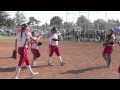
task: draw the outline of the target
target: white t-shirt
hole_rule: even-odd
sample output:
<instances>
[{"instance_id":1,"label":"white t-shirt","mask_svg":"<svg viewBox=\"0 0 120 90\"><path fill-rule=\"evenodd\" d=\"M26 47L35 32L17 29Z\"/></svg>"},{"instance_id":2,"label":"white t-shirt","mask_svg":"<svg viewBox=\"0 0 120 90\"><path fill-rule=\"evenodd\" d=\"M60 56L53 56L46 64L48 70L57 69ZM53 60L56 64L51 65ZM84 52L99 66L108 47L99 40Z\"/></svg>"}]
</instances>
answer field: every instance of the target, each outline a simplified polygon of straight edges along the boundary
<instances>
[{"instance_id":1,"label":"white t-shirt","mask_svg":"<svg viewBox=\"0 0 120 90\"><path fill-rule=\"evenodd\" d=\"M38 49L38 48L37 44L32 44L31 47L33 49ZM34 37L32 38L36 39L38 38Z\"/></svg>"},{"instance_id":2,"label":"white t-shirt","mask_svg":"<svg viewBox=\"0 0 120 90\"><path fill-rule=\"evenodd\" d=\"M31 35L32 34L23 32L22 35L22 39L21 36L21 32L19 32L16 37L18 45L18 47L24 47L24 43L25 45L25 47L28 48L28 44L30 40ZM26 39L26 37L27 38L27 42ZM26 44L25 43L26 40Z\"/></svg>"},{"instance_id":3,"label":"white t-shirt","mask_svg":"<svg viewBox=\"0 0 120 90\"><path fill-rule=\"evenodd\" d=\"M53 34L50 38L50 43L48 44L54 45L52 46L58 45L58 41L54 41L51 39L55 38L53 39L58 39L58 35L57 34Z\"/></svg>"}]
</instances>

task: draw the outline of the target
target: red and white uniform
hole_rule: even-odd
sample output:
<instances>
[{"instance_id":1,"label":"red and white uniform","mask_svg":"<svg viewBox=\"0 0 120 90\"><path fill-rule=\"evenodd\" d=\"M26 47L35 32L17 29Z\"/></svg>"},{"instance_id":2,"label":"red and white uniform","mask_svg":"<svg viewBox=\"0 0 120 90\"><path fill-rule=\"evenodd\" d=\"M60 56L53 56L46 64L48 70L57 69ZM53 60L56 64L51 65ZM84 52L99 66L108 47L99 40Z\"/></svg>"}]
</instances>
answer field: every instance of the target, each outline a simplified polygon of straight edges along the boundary
<instances>
[{"instance_id":1,"label":"red and white uniform","mask_svg":"<svg viewBox=\"0 0 120 90\"><path fill-rule=\"evenodd\" d=\"M37 44L31 44L31 51L33 55L34 60L35 59L40 57L40 54ZM37 39L35 36L34 39Z\"/></svg>"},{"instance_id":2,"label":"red and white uniform","mask_svg":"<svg viewBox=\"0 0 120 90\"><path fill-rule=\"evenodd\" d=\"M49 47L50 51L49 55L51 58L54 52L55 52L57 56L60 56L60 50L58 45L58 41L54 41L51 39L58 39L58 35L55 33L51 35L50 40Z\"/></svg>"},{"instance_id":3,"label":"red and white uniform","mask_svg":"<svg viewBox=\"0 0 120 90\"><path fill-rule=\"evenodd\" d=\"M120 73L120 64L118 68L118 73Z\"/></svg>"},{"instance_id":4,"label":"red and white uniform","mask_svg":"<svg viewBox=\"0 0 120 90\"><path fill-rule=\"evenodd\" d=\"M50 39L50 43L48 44L52 44L50 45L54 46L58 45L58 41L54 41L51 39L55 38L53 39L58 39L58 35L54 33L54 34L51 35Z\"/></svg>"},{"instance_id":5,"label":"red and white uniform","mask_svg":"<svg viewBox=\"0 0 120 90\"><path fill-rule=\"evenodd\" d=\"M19 32L16 37L17 41L18 49L18 54L20 55L20 59L18 65L19 66L21 67L25 61L26 65L30 65L30 61L28 57L28 50L29 44L28 46L30 39L31 35L32 34L23 32L22 35L22 39L21 36L21 32Z\"/></svg>"}]
</instances>

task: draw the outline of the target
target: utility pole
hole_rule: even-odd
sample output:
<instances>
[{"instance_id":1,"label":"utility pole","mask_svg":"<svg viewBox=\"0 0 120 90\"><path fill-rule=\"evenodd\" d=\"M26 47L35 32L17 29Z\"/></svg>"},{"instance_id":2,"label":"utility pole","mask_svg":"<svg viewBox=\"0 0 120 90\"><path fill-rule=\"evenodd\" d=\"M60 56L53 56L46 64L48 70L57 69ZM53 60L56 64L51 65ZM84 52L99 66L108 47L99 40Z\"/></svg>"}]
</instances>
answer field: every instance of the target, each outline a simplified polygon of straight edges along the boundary
<instances>
[{"instance_id":1,"label":"utility pole","mask_svg":"<svg viewBox=\"0 0 120 90\"><path fill-rule=\"evenodd\" d=\"M105 27L105 32L106 30L107 32L107 11L105 11L105 24L106 22ZM105 37L106 35L106 31L105 33Z\"/></svg>"},{"instance_id":2,"label":"utility pole","mask_svg":"<svg viewBox=\"0 0 120 90\"><path fill-rule=\"evenodd\" d=\"M67 30L67 10L66 12L66 32Z\"/></svg>"},{"instance_id":3,"label":"utility pole","mask_svg":"<svg viewBox=\"0 0 120 90\"><path fill-rule=\"evenodd\" d=\"M88 30L89 28L89 12L91 11L88 11Z\"/></svg>"},{"instance_id":4,"label":"utility pole","mask_svg":"<svg viewBox=\"0 0 120 90\"><path fill-rule=\"evenodd\" d=\"M89 35L89 30L90 32L89 27L89 12L91 11L88 11L88 38L90 38Z\"/></svg>"},{"instance_id":5,"label":"utility pole","mask_svg":"<svg viewBox=\"0 0 120 90\"><path fill-rule=\"evenodd\" d=\"M81 12L79 10L79 26L81 30L81 21L80 16Z\"/></svg>"}]
</instances>

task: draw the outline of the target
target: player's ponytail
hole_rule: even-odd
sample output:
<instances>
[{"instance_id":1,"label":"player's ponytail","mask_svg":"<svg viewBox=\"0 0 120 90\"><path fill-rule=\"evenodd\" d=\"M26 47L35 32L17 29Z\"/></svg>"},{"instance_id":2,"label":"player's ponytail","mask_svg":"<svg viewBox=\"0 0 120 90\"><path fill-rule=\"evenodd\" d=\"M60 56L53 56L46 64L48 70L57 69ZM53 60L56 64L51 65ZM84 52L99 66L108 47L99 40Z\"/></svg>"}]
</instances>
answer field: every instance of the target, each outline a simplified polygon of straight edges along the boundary
<instances>
[{"instance_id":1,"label":"player's ponytail","mask_svg":"<svg viewBox=\"0 0 120 90\"><path fill-rule=\"evenodd\" d=\"M22 35L27 26L26 24L23 24L21 30L21 37L22 39Z\"/></svg>"}]
</instances>

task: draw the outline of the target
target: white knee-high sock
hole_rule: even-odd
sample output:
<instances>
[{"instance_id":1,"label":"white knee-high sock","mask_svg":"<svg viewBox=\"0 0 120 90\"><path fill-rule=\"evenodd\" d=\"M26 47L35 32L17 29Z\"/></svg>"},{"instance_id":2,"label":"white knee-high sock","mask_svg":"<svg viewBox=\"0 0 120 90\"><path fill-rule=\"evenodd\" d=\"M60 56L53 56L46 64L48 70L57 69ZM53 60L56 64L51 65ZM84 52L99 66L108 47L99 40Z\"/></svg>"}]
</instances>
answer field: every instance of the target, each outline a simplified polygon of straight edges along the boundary
<instances>
[{"instance_id":1,"label":"white knee-high sock","mask_svg":"<svg viewBox=\"0 0 120 90\"><path fill-rule=\"evenodd\" d=\"M30 72L31 73L33 74L34 72L33 73L32 69L30 65L26 65L27 68Z\"/></svg>"},{"instance_id":2,"label":"white knee-high sock","mask_svg":"<svg viewBox=\"0 0 120 90\"><path fill-rule=\"evenodd\" d=\"M62 58L60 57L62 56L58 56L58 60L59 58L60 62L63 62Z\"/></svg>"},{"instance_id":3,"label":"white knee-high sock","mask_svg":"<svg viewBox=\"0 0 120 90\"><path fill-rule=\"evenodd\" d=\"M51 57L49 55L48 63L51 63Z\"/></svg>"},{"instance_id":4,"label":"white knee-high sock","mask_svg":"<svg viewBox=\"0 0 120 90\"><path fill-rule=\"evenodd\" d=\"M21 70L21 68L22 67L18 66L17 65L15 73L14 78L18 77L19 74Z\"/></svg>"}]
</instances>

